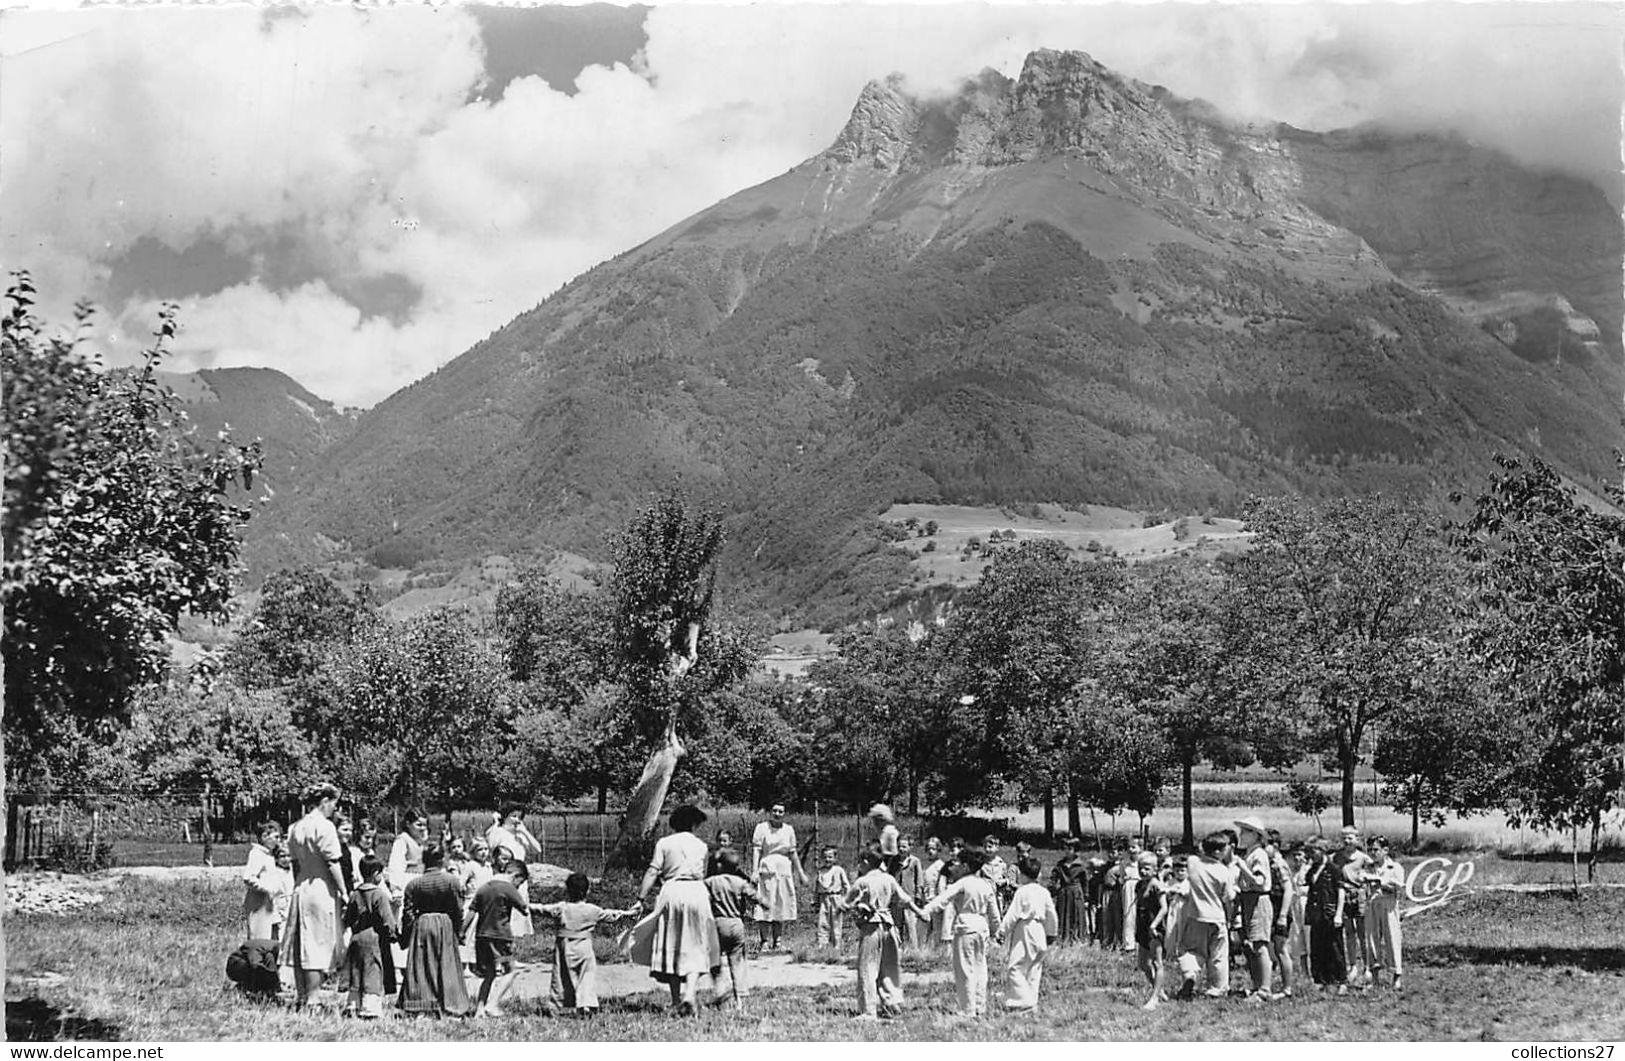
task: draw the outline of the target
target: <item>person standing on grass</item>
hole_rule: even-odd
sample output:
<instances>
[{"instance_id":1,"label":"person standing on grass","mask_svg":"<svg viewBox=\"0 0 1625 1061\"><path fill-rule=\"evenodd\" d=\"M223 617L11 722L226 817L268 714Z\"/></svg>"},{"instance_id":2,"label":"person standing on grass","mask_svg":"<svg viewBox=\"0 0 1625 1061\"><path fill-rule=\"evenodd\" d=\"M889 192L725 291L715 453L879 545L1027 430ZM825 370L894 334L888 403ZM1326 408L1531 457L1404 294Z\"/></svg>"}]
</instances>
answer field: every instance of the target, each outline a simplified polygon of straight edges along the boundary
<instances>
[{"instance_id":1,"label":"person standing on grass","mask_svg":"<svg viewBox=\"0 0 1625 1061\"><path fill-rule=\"evenodd\" d=\"M457 871L465 897L462 935L460 939L460 956L465 966L472 970L477 961L476 946L477 922L471 915L473 898L484 884L494 877L490 854L490 848L483 838L475 838L472 843L470 856Z\"/></svg>"},{"instance_id":2,"label":"person standing on grass","mask_svg":"<svg viewBox=\"0 0 1625 1061\"><path fill-rule=\"evenodd\" d=\"M1051 888L1059 920L1059 939L1067 944L1079 942L1086 936L1086 918L1083 910L1085 899L1084 883L1087 867L1081 855L1081 841L1074 837L1064 835L1062 842L1065 852L1052 869Z\"/></svg>"},{"instance_id":3,"label":"person standing on grass","mask_svg":"<svg viewBox=\"0 0 1625 1061\"><path fill-rule=\"evenodd\" d=\"M1274 885L1273 867L1267 846L1267 836L1260 820L1254 815L1234 821L1245 848L1242 857L1237 863L1242 939L1252 984L1249 1001L1269 1001L1273 975L1271 946L1276 918L1270 895Z\"/></svg>"},{"instance_id":4,"label":"person standing on grass","mask_svg":"<svg viewBox=\"0 0 1625 1061\"><path fill-rule=\"evenodd\" d=\"M815 942L819 946L831 946L838 949L842 946L844 896L853 884L845 869L838 862L838 849L833 845L825 845L821 853L822 864L816 878L814 888L814 903L817 913Z\"/></svg>"},{"instance_id":5,"label":"person standing on grass","mask_svg":"<svg viewBox=\"0 0 1625 1061\"><path fill-rule=\"evenodd\" d=\"M938 837L932 836L926 840L921 879L921 892L916 898L924 903L936 897L946 885L945 870L947 865L943 844ZM944 916L940 915L934 920L916 920L919 927L918 937L934 951L939 943L951 941L951 933L944 933Z\"/></svg>"},{"instance_id":6,"label":"person standing on grass","mask_svg":"<svg viewBox=\"0 0 1625 1061\"><path fill-rule=\"evenodd\" d=\"M512 981L514 941L511 922L516 914L528 921L531 915L525 888L529 877L526 862L512 859L502 875L494 875L481 886L469 905L469 916L475 922L475 970L481 979L474 1015L478 1017L502 1017L501 1001ZM501 986L492 999L493 989L500 978Z\"/></svg>"},{"instance_id":7,"label":"person standing on grass","mask_svg":"<svg viewBox=\"0 0 1625 1061\"><path fill-rule=\"evenodd\" d=\"M541 845L525 826L521 808L510 807L504 813L501 821L487 829L485 840L494 849L498 847L505 848L512 860L522 862L540 859Z\"/></svg>"},{"instance_id":8,"label":"person standing on grass","mask_svg":"<svg viewBox=\"0 0 1625 1061\"><path fill-rule=\"evenodd\" d=\"M901 851L900 847L901 835L895 823L894 813L888 805L878 802L870 808L869 816L876 833L876 838L872 843L872 848L882 855L882 869L896 876L900 865Z\"/></svg>"},{"instance_id":9,"label":"person standing on grass","mask_svg":"<svg viewBox=\"0 0 1625 1061\"><path fill-rule=\"evenodd\" d=\"M1144 1008L1150 1010L1166 999L1161 987L1161 973L1168 922L1168 907L1164 885L1157 871L1158 858L1154 852L1143 852L1139 857L1135 902L1135 925L1133 936L1136 946L1138 968L1147 980L1152 993Z\"/></svg>"},{"instance_id":10,"label":"person standing on grass","mask_svg":"<svg viewBox=\"0 0 1625 1061\"><path fill-rule=\"evenodd\" d=\"M641 906L610 910L586 901L591 883L585 874L574 872L565 881L566 900L537 908L540 914L558 923L554 947L554 964L547 1004L553 1011L572 1010L585 1018L597 1015L600 1004L597 988L597 960L592 938L597 926L641 914ZM493 1009L491 1015L501 1015Z\"/></svg>"},{"instance_id":11,"label":"person standing on grass","mask_svg":"<svg viewBox=\"0 0 1625 1061\"><path fill-rule=\"evenodd\" d=\"M1124 865L1127 858L1126 848L1118 848L1109 867L1105 869L1101 879L1101 904L1098 924L1100 945L1105 949L1115 950L1124 946L1123 927L1123 897L1126 875Z\"/></svg>"},{"instance_id":12,"label":"person standing on grass","mask_svg":"<svg viewBox=\"0 0 1625 1061\"><path fill-rule=\"evenodd\" d=\"M1336 985L1338 995L1346 994L1348 973L1344 945L1345 890L1342 874L1327 857L1323 844L1317 836L1309 840L1307 846L1309 865L1306 875L1306 916L1309 929L1309 958L1311 977L1319 988Z\"/></svg>"},{"instance_id":13,"label":"person standing on grass","mask_svg":"<svg viewBox=\"0 0 1625 1061\"><path fill-rule=\"evenodd\" d=\"M743 1008L743 998L748 994L745 917L758 901L756 890L744 873L736 852L729 847L720 849L713 856L711 873L704 882L710 897L712 915L715 920L720 951L729 971L733 1007L738 1010Z\"/></svg>"},{"instance_id":14,"label":"person standing on grass","mask_svg":"<svg viewBox=\"0 0 1625 1061\"><path fill-rule=\"evenodd\" d=\"M1177 996L1188 1000L1194 993L1197 981L1205 976L1207 996L1221 998L1229 992L1229 938L1230 908L1236 896L1235 878L1223 859L1229 847L1228 837L1220 831L1206 836L1201 845L1201 856L1188 859L1186 871L1188 890L1178 948L1178 962L1182 980Z\"/></svg>"},{"instance_id":15,"label":"person standing on grass","mask_svg":"<svg viewBox=\"0 0 1625 1061\"><path fill-rule=\"evenodd\" d=\"M426 814L420 810L414 809L407 812L404 830L395 837L386 866L386 881L397 907L402 903L406 886L425 871L422 855L424 845L427 840L429 824Z\"/></svg>"},{"instance_id":16,"label":"person standing on grass","mask_svg":"<svg viewBox=\"0 0 1625 1061\"><path fill-rule=\"evenodd\" d=\"M1402 932L1397 900L1405 885L1405 873L1401 864L1391 857L1390 845L1385 837L1377 836L1369 840L1371 863L1366 868L1364 880L1367 893L1365 912L1366 923L1365 934L1372 944L1371 978L1374 986L1378 972L1385 964L1391 973L1393 991L1402 990Z\"/></svg>"},{"instance_id":17,"label":"person standing on grass","mask_svg":"<svg viewBox=\"0 0 1625 1061\"><path fill-rule=\"evenodd\" d=\"M1371 949L1365 926L1365 871L1371 860L1354 826L1344 826L1339 830L1340 847L1330 860L1342 877L1345 896L1345 906L1343 922L1344 948L1348 967L1347 983L1361 989L1368 983L1371 960Z\"/></svg>"},{"instance_id":18,"label":"person standing on grass","mask_svg":"<svg viewBox=\"0 0 1625 1061\"><path fill-rule=\"evenodd\" d=\"M278 841L273 851L273 868L265 875L270 891L270 897L273 908L270 939L279 939L290 918L292 902L295 885L291 854L286 841Z\"/></svg>"},{"instance_id":19,"label":"person standing on grass","mask_svg":"<svg viewBox=\"0 0 1625 1061\"><path fill-rule=\"evenodd\" d=\"M1138 837L1129 839L1126 858L1122 870L1122 948L1124 952L1134 953L1137 947L1134 937L1136 921L1135 900L1137 893L1140 871L1140 855L1143 849Z\"/></svg>"},{"instance_id":20,"label":"person standing on grass","mask_svg":"<svg viewBox=\"0 0 1625 1061\"><path fill-rule=\"evenodd\" d=\"M340 963L340 912L349 895L344 889L341 866L346 857L331 819L337 808L339 794L336 786L320 782L306 790L305 801L310 811L289 829L287 841L295 882L289 917L283 963L294 967L297 1004L302 1007Z\"/></svg>"},{"instance_id":21,"label":"person standing on grass","mask_svg":"<svg viewBox=\"0 0 1625 1061\"><path fill-rule=\"evenodd\" d=\"M987 950L991 927L999 922L999 906L993 883L982 875L984 854L980 851L965 849L957 863L959 876L939 895L926 905L920 915L929 917L939 911L951 911L953 930L953 966L959 1010L962 1016L973 1018L985 1015L987 990Z\"/></svg>"},{"instance_id":22,"label":"person standing on grass","mask_svg":"<svg viewBox=\"0 0 1625 1061\"><path fill-rule=\"evenodd\" d=\"M1275 919L1271 937L1271 954L1280 973L1281 985L1280 997L1292 997L1295 974L1292 940L1294 911L1297 900L1294 870L1281 851L1279 830L1267 829L1266 849L1271 859L1272 886L1270 897Z\"/></svg>"},{"instance_id":23,"label":"person standing on grass","mask_svg":"<svg viewBox=\"0 0 1625 1061\"><path fill-rule=\"evenodd\" d=\"M901 1010L903 1002L900 960L900 946L893 911L899 902L911 909L916 909L912 897L902 892L895 877L884 868L886 857L881 850L867 849L860 853L860 875L845 893L842 903L852 911L859 935L856 967L859 995L858 1019L871 1020L896 1016Z\"/></svg>"},{"instance_id":24,"label":"person standing on grass","mask_svg":"<svg viewBox=\"0 0 1625 1061\"><path fill-rule=\"evenodd\" d=\"M1287 854L1291 872L1292 888L1291 894L1292 918L1289 933L1289 962L1292 966L1294 978L1300 977L1304 983L1312 982L1310 971L1310 950L1307 914L1308 907L1307 882L1309 867L1309 853L1305 843L1295 842L1289 848Z\"/></svg>"},{"instance_id":25,"label":"person standing on grass","mask_svg":"<svg viewBox=\"0 0 1625 1061\"><path fill-rule=\"evenodd\" d=\"M1152 994L1143 1008L1150 1011L1168 999L1165 978L1170 972L1178 970L1177 956L1188 919L1187 913L1189 893L1188 862L1186 856L1174 856L1170 859L1168 879L1162 885L1162 913L1148 925L1149 933L1160 945L1159 967L1152 988Z\"/></svg>"},{"instance_id":26,"label":"person standing on grass","mask_svg":"<svg viewBox=\"0 0 1625 1061\"><path fill-rule=\"evenodd\" d=\"M278 938L272 934L275 912L270 874L276 867L275 851L281 839L281 828L274 820L260 824L257 842L251 844L242 876L245 889L242 911L246 939L270 940Z\"/></svg>"},{"instance_id":27,"label":"person standing on grass","mask_svg":"<svg viewBox=\"0 0 1625 1061\"><path fill-rule=\"evenodd\" d=\"M458 948L464 899L460 880L444 869L444 849L434 842L422 847L423 872L407 884L403 898L402 934L407 944L400 1009L407 1013L440 1016L467 1016L471 1009Z\"/></svg>"},{"instance_id":28,"label":"person standing on grass","mask_svg":"<svg viewBox=\"0 0 1625 1061\"><path fill-rule=\"evenodd\" d=\"M779 950L784 926L798 919L797 879L804 887L810 880L801 863L794 828L785 822L785 805L780 801L770 806L768 820L757 824L752 837L752 876L756 883L762 905L757 918L760 942L763 949Z\"/></svg>"},{"instance_id":29,"label":"person standing on grass","mask_svg":"<svg viewBox=\"0 0 1625 1061\"><path fill-rule=\"evenodd\" d=\"M898 867L895 875L902 893L917 899L923 894L923 867L920 858L912 852L912 840L904 835L898 839ZM900 901L893 912L901 944L906 947L917 948L920 942L919 922Z\"/></svg>"},{"instance_id":30,"label":"person standing on grass","mask_svg":"<svg viewBox=\"0 0 1625 1061\"><path fill-rule=\"evenodd\" d=\"M374 854L363 855L358 874L358 884L347 902L344 920L350 934L347 958L349 994L346 1014L374 1020L383 1014L382 1001L386 994L393 996L396 989L391 946L399 936L399 927L387 890L381 886L384 864Z\"/></svg>"},{"instance_id":31,"label":"person standing on grass","mask_svg":"<svg viewBox=\"0 0 1625 1061\"><path fill-rule=\"evenodd\" d=\"M999 936L1007 945L1007 992L1004 1005L1008 1011L1034 1012L1037 1008L1044 961L1049 945L1059 935L1059 920L1052 896L1039 881L1042 866L1036 858L1028 855L1018 859L1017 866L1022 882L1015 892L999 926Z\"/></svg>"},{"instance_id":32,"label":"person standing on grass","mask_svg":"<svg viewBox=\"0 0 1625 1061\"><path fill-rule=\"evenodd\" d=\"M651 861L640 886L639 901L646 902L657 884L661 887L650 914L633 927L631 938L631 961L649 967L651 976L669 986L673 1010L680 1016L696 1016L699 977L708 973L714 977L721 969L720 945L709 893L704 883L709 855L708 844L693 832L708 819L704 812L692 805L684 804L671 811L670 834L656 841Z\"/></svg>"}]
</instances>

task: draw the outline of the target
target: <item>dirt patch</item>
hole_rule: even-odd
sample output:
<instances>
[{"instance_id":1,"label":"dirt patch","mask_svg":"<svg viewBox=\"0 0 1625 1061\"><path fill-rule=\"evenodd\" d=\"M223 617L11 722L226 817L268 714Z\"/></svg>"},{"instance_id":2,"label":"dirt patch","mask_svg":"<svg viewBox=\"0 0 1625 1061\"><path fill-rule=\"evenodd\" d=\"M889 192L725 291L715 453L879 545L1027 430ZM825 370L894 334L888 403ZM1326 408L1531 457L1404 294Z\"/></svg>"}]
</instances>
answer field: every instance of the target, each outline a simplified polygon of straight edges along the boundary
<instances>
[{"instance_id":1,"label":"dirt patch","mask_svg":"<svg viewBox=\"0 0 1625 1061\"><path fill-rule=\"evenodd\" d=\"M57 873L14 873L5 877L5 914L16 913L66 915L104 900L107 892L117 885L117 881Z\"/></svg>"}]
</instances>

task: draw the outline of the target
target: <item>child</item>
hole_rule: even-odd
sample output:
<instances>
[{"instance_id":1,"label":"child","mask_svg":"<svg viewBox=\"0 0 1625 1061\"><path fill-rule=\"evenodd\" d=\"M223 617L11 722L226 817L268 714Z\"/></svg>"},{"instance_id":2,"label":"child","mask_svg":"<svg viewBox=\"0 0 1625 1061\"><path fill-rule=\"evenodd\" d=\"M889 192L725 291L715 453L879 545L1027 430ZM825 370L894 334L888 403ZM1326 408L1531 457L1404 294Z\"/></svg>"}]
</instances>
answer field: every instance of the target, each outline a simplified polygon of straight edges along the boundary
<instances>
[{"instance_id":1,"label":"child","mask_svg":"<svg viewBox=\"0 0 1625 1061\"><path fill-rule=\"evenodd\" d=\"M1287 852L1293 886L1291 894L1291 921L1289 927L1289 955L1294 977L1307 982L1311 981L1309 965L1309 932L1307 922L1307 876L1309 868L1309 858L1307 849L1303 843L1294 843Z\"/></svg>"},{"instance_id":2,"label":"child","mask_svg":"<svg viewBox=\"0 0 1625 1061\"><path fill-rule=\"evenodd\" d=\"M940 910L953 909L953 964L960 1014L974 1019L985 1014L987 986L986 953L991 924L998 920L998 904L993 883L982 875L984 857L982 852L968 849L959 856L964 873L925 907L920 916L928 917Z\"/></svg>"},{"instance_id":3,"label":"child","mask_svg":"<svg viewBox=\"0 0 1625 1061\"><path fill-rule=\"evenodd\" d=\"M344 923L351 933L348 949L349 995L345 1013L375 1020L383 1015L383 997L394 992L394 969L390 945L399 938L399 928L389 893L382 885L384 862L371 853L362 856L359 868L360 882L349 897L344 916Z\"/></svg>"},{"instance_id":4,"label":"child","mask_svg":"<svg viewBox=\"0 0 1625 1061\"><path fill-rule=\"evenodd\" d=\"M1317 836L1308 842L1309 869L1306 875L1306 920L1309 930L1309 954L1311 978L1319 988L1336 985L1338 995L1346 994L1348 974L1343 925L1345 914L1345 891L1342 873L1327 857L1324 847Z\"/></svg>"},{"instance_id":5,"label":"child","mask_svg":"<svg viewBox=\"0 0 1625 1061\"><path fill-rule=\"evenodd\" d=\"M590 1017L596 1014L600 1003L596 990L596 957L592 941L594 929L601 924L641 914L642 908L638 904L626 909L607 910L585 900L591 884L585 874L574 872L565 881L566 901L542 906L538 912L559 923L554 946L554 967L549 994L550 1005L558 1009L573 1009L582 1015Z\"/></svg>"},{"instance_id":6,"label":"child","mask_svg":"<svg viewBox=\"0 0 1625 1061\"><path fill-rule=\"evenodd\" d=\"M245 888L243 907L244 927L247 939L274 939L272 928L275 910L267 883L269 875L276 870L275 851L281 837L281 829L276 821L268 821L260 825L258 842L251 846L242 878Z\"/></svg>"},{"instance_id":7,"label":"child","mask_svg":"<svg viewBox=\"0 0 1625 1061\"><path fill-rule=\"evenodd\" d=\"M895 878L883 868L888 856L878 849L866 849L860 855L861 875L848 889L843 900L844 905L853 910L859 933L857 964L860 1009L855 1019L868 1020L895 1016L901 1009L903 1001L901 979L899 938L893 918L893 908L898 897L911 910L918 910L911 897L902 892Z\"/></svg>"},{"instance_id":8,"label":"child","mask_svg":"<svg viewBox=\"0 0 1625 1061\"><path fill-rule=\"evenodd\" d=\"M470 846L471 857L462 864L460 877L466 898L464 910L464 927L460 940L460 958L468 969L472 970L476 962L475 943L476 921L469 915L474 897L482 886L493 877L490 847L483 838L475 838Z\"/></svg>"},{"instance_id":9,"label":"child","mask_svg":"<svg viewBox=\"0 0 1625 1061\"><path fill-rule=\"evenodd\" d=\"M1182 978L1179 997L1187 1000L1194 992L1197 980L1205 974L1207 996L1222 998L1229 992L1229 941L1230 911L1238 892L1234 876L1223 860L1230 847L1228 837L1216 831L1202 840L1201 857L1188 860L1186 868L1188 891L1181 917L1182 923L1178 947L1178 961Z\"/></svg>"},{"instance_id":10,"label":"child","mask_svg":"<svg viewBox=\"0 0 1625 1061\"><path fill-rule=\"evenodd\" d=\"M982 875L994 885L996 898L1001 911L1013 889L1009 887L1009 866L1000 853L1000 839L995 835L989 835L984 838Z\"/></svg>"},{"instance_id":11,"label":"child","mask_svg":"<svg viewBox=\"0 0 1625 1061\"><path fill-rule=\"evenodd\" d=\"M821 854L822 864L816 878L814 893L814 904L817 911L816 943L820 946L829 945L839 949L842 943L842 898L853 884L844 868L837 863L838 852L834 845L825 845Z\"/></svg>"},{"instance_id":12,"label":"child","mask_svg":"<svg viewBox=\"0 0 1625 1061\"><path fill-rule=\"evenodd\" d=\"M936 896L948 883L943 875L946 865L942 844L938 837L932 836L926 840L926 856L921 875L921 893L915 898L928 901ZM951 938L940 931L941 926L935 922L916 919L915 923L918 929L917 935L934 951L938 942L945 942Z\"/></svg>"},{"instance_id":13,"label":"child","mask_svg":"<svg viewBox=\"0 0 1625 1061\"><path fill-rule=\"evenodd\" d=\"M1039 861L1029 855L1018 859L1017 868L1022 882L1014 894L999 927L999 937L1008 941L1007 961L1008 988L1005 1006L1007 1010L1030 1012L1036 1011L1045 954L1050 942L1059 934L1059 920L1052 896L1038 880L1041 870Z\"/></svg>"},{"instance_id":14,"label":"child","mask_svg":"<svg viewBox=\"0 0 1625 1061\"><path fill-rule=\"evenodd\" d=\"M1143 1008L1151 1010L1167 998L1160 986L1161 970L1168 924L1168 907L1165 887L1157 871L1160 858L1153 852L1143 852L1139 857L1134 907L1135 921L1133 936L1136 946L1138 967L1147 980L1152 994Z\"/></svg>"},{"instance_id":15,"label":"child","mask_svg":"<svg viewBox=\"0 0 1625 1061\"><path fill-rule=\"evenodd\" d=\"M529 923L531 914L524 888L529 876L525 862L512 860L479 889L470 905L470 916L475 920L475 971L481 978L475 1017L502 1017L501 1000L512 980L514 937L513 926L516 913ZM492 1000L493 988L499 978L504 982Z\"/></svg>"},{"instance_id":16,"label":"child","mask_svg":"<svg viewBox=\"0 0 1625 1061\"><path fill-rule=\"evenodd\" d=\"M1405 873L1400 863L1392 858L1386 837L1376 836L1369 840L1370 864L1365 868L1364 879L1367 895L1365 910L1365 933L1372 943L1371 982L1375 986L1378 972L1386 963L1391 971L1393 991L1401 991L1402 963L1402 933L1397 901L1405 883Z\"/></svg>"},{"instance_id":17,"label":"child","mask_svg":"<svg viewBox=\"0 0 1625 1061\"><path fill-rule=\"evenodd\" d=\"M274 866L262 875L272 907L270 930L272 940L280 940L283 928L288 920L294 888L291 853L286 840L279 840L273 851Z\"/></svg>"},{"instance_id":18,"label":"child","mask_svg":"<svg viewBox=\"0 0 1625 1061\"><path fill-rule=\"evenodd\" d=\"M919 857L912 852L912 840L902 835L898 840L898 863L895 875L902 893L919 898L923 896L923 865ZM920 941L917 919L907 912L900 902L894 906L893 914L903 946L917 948Z\"/></svg>"},{"instance_id":19,"label":"child","mask_svg":"<svg viewBox=\"0 0 1625 1061\"><path fill-rule=\"evenodd\" d=\"M743 1009L742 1001L748 992L746 978L746 935L744 921L746 915L758 902L757 892L740 865L738 855L731 847L719 849L713 857L713 871L705 880L722 955L728 967L734 1008Z\"/></svg>"}]
</instances>

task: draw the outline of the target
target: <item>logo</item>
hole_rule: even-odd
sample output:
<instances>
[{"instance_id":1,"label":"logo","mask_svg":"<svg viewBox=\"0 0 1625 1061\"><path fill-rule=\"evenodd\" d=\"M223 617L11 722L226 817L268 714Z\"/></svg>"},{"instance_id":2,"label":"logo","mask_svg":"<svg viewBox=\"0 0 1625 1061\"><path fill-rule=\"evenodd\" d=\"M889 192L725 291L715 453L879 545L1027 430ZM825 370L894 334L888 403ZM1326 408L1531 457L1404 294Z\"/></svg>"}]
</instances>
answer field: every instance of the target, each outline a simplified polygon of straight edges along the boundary
<instances>
[{"instance_id":1,"label":"logo","mask_svg":"<svg viewBox=\"0 0 1625 1061\"><path fill-rule=\"evenodd\" d=\"M1408 874L1405 887L1405 896L1414 904L1400 911L1400 917L1405 918L1440 907L1456 896L1474 876L1475 866L1471 859L1455 863L1450 859L1438 856L1422 860Z\"/></svg>"}]
</instances>

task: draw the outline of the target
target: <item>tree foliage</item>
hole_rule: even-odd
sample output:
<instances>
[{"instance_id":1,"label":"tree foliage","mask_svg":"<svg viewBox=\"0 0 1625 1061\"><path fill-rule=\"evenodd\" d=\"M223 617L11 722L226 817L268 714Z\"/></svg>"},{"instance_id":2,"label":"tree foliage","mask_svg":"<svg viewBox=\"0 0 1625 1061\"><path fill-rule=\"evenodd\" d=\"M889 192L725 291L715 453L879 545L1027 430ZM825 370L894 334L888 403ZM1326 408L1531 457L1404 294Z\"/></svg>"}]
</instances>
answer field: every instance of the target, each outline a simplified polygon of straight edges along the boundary
<instances>
[{"instance_id":1,"label":"tree foliage","mask_svg":"<svg viewBox=\"0 0 1625 1061\"><path fill-rule=\"evenodd\" d=\"M247 507L232 499L233 487L248 488L261 460L256 444L236 445L225 434L206 444L188 434L180 402L158 382L158 369L177 328L174 306L162 309L154 341L131 371L104 371L83 349L91 312L81 304L72 337L51 337L33 311L35 292L26 274L18 274L9 290L0 348L0 374L4 374L5 460L3 601L7 777L44 784L65 779L81 765L88 738L109 738L126 721L132 690L163 675L169 657L164 638L184 614L223 615L229 599Z\"/></svg>"},{"instance_id":2,"label":"tree foliage","mask_svg":"<svg viewBox=\"0 0 1625 1061\"><path fill-rule=\"evenodd\" d=\"M1455 541L1469 563L1483 618L1471 643L1486 670L1487 688L1533 723L1511 775L1508 810L1513 819L1544 827L1589 829L1591 840L1591 870L1594 875L1597 840L1604 814L1619 804L1625 777L1625 531L1625 517L1587 504L1544 463L1501 457L1486 491L1477 497L1471 516L1456 530Z\"/></svg>"}]
</instances>

